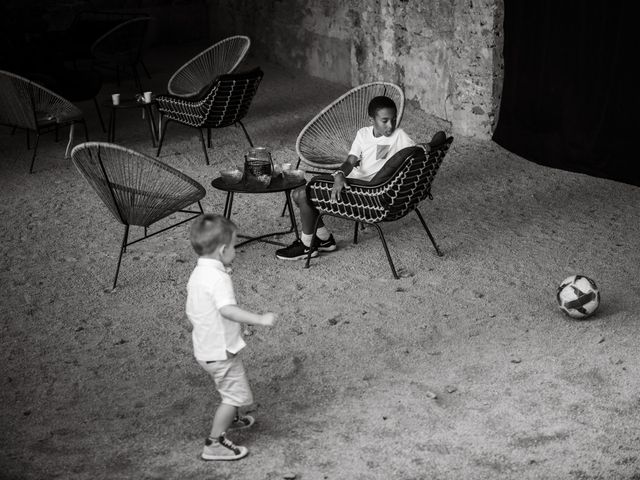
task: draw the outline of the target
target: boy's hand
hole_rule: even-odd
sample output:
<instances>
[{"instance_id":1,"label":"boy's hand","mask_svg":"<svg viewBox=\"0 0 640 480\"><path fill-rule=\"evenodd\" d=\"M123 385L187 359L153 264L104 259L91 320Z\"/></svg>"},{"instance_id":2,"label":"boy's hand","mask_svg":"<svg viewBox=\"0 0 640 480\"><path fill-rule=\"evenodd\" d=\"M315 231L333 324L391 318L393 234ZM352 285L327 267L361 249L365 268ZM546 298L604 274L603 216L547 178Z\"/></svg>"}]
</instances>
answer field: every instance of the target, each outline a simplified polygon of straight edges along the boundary
<instances>
[{"instance_id":1,"label":"boy's hand","mask_svg":"<svg viewBox=\"0 0 640 480\"><path fill-rule=\"evenodd\" d=\"M269 312L262 315L262 319L264 327L265 326L273 326L276 320L276 315L273 313Z\"/></svg>"},{"instance_id":2,"label":"boy's hand","mask_svg":"<svg viewBox=\"0 0 640 480\"><path fill-rule=\"evenodd\" d=\"M343 188L348 188L348 184L344 176L339 174L334 177L334 183L332 188L331 197L331 201L337 201L341 194Z\"/></svg>"}]
</instances>

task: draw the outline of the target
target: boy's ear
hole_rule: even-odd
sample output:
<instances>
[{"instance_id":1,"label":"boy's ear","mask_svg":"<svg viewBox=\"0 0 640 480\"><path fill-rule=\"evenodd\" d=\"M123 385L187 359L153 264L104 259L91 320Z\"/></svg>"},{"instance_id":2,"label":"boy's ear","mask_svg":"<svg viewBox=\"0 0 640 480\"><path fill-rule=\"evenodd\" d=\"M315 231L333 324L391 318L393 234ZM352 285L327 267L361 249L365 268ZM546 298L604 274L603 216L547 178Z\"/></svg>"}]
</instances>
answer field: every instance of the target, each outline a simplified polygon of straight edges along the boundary
<instances>
[{"instance_id":1,"label":"boy's ear","mask_svg":"<svg viewBox=\"0 0 640 480\"><path fill-rule=\"evenodd\" d=\"M226 244L223 244L219 246L218 249L217 249L220 255L224 255L224 252L226 248Z\"/></svg>"}]
</instances>

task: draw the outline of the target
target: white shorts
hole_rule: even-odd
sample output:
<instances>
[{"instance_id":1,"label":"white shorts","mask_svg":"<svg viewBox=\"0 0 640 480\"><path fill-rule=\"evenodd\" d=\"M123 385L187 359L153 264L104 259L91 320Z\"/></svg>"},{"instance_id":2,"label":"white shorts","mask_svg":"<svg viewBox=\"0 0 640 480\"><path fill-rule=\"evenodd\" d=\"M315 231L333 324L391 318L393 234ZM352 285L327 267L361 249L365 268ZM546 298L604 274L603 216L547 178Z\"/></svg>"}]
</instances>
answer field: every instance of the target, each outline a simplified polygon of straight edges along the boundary
<instances>
[{"instance_id":1,"label":"white shorts","mask_svg":"<svg viewBox=\"0 0 640 480\"><path fill-rule=\"evenodd\" d=\"M223 403L229 405L238 407L247 406L253 403L253 395L249 385L247 376L241 359L238 354L228 359L208 363L203 361L198 360L199 365L208 372L215 382L216 388L220 395Z\"/></svg>"}]
</instances>

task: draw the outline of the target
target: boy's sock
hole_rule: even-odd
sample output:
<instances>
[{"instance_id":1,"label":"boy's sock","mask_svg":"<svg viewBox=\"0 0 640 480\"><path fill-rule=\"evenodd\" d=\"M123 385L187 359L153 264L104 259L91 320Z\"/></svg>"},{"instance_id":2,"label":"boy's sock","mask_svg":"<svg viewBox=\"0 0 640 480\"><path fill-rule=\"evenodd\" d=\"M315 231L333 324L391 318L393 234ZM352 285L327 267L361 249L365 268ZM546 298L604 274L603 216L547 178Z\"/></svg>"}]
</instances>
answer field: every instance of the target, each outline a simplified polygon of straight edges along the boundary
<instances>
[{"instance_id":1,"label":"boy's sock","mask_svg":"<svg viewBox=\"0 0 640 480\"><path fill-rule=\"evenodd\" d=\"M301 240L304 245L308 247L311 246L311 243L313 236L312 234L307 234L303 232L301 234Z\"/></svg>"},{"instance_id":2,"label":"boy's sock","mask_svg":"<svg viewBox=\"0 0 640 480\"><path fill-rule=\"evenodd\" d=\"M321 241L325 241L329 239L331 235L330 231L329 231L324 225L317 230L316 235ZM302 243L306 246L310 246L312 241L313 235L302 232L301 235L301 239Z\"/></svg>"},{"instance_id":3,"label":"boy's sock","mask_svg":"<svg viewBox=\"0 0 640 480\"><path fill-rule=\"evenodd\" d=\"M331 234L329 230L325 227L327 226L323 226L319 228L318 229L316 233L318 237L321 241L325 241L328 240Z\"/></svg>"}]
</instances>

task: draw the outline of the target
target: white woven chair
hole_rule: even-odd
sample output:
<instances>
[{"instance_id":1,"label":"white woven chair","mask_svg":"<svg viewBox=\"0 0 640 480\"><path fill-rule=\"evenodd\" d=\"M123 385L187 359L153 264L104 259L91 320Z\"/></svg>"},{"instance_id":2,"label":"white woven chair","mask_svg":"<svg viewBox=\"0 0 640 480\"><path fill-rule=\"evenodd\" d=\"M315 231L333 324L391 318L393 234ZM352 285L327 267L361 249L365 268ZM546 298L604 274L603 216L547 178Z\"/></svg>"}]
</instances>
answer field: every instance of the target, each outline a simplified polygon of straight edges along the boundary
<instances>
[{"instance_id":1,"label":"white woven chair","mask_svg":"<svg viewBox=\"0 0 640 480\"><path fill-rule=\"evenodd\" d=\"M122 256L128 246L184 223L203 213L200 201L206 194L206 190L196 181L174 168L156 159L118 145L104 142L87 142L77 146L71 151L72 161L78 170L93 188L112 214L125 228L112 288L116 287ZM190 217L148 235L149 226L177 212L188 213ZM132 225L144 227L144 236L129 242L129 228ZM186 206L198 203L199 210L185 210Z\"/></svg>"},{"instance_id":2,"label":"white woven chair","mask_svg":"<svg viewBox=\"0 0 640 480\"><path fill-rule=\"evenodd\" d=\"M172 96L187 97L198 93L220 75L234 72L245 57L249 49L251 41L248 37L238 35L223 39L200 53L180 67L171 77L168 82L168 91Z\"/></svg>"},{"instance_id":3,"label":"white woven chair","mask_svg":"<svg viewBox=\"0 0 640 480\"><path fill-rule=\"evenodd\" d=\"M37 151L40 135L52 131L58 132L59 127L69 125L70 129L69 138L64 158L68 158L70 148L73 141L74 127L76 123L83 123L86 140L88 140L88 132L82 111L69 101L44 87L28 79L6 71L0 70L0 124L27 130L27 144L30 149L29 132L34 131L36 136L29 172L32 173Z\"/></svg>"},{"instance_id":4,"label":"white woven chair","mask_svg":"<svg viewBox=\"0 0 640 480\"><path fill-rule=\"evenodd\" d=\"M351 89L322 110L301 130L296 142L296 149L300 163L306 168L318 169L322 171L337 169L346 159L351 146L358 130L370 124L367 108L370 101L374 97L384 95L390 98L397 104L397 126L400 125L404 110L405 98L402 89L396 84L385 82L372 82Z\"/></svg>"}]
</instances>

